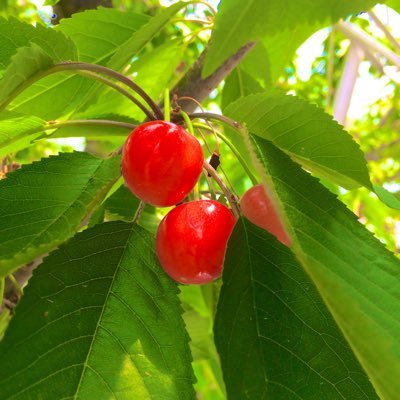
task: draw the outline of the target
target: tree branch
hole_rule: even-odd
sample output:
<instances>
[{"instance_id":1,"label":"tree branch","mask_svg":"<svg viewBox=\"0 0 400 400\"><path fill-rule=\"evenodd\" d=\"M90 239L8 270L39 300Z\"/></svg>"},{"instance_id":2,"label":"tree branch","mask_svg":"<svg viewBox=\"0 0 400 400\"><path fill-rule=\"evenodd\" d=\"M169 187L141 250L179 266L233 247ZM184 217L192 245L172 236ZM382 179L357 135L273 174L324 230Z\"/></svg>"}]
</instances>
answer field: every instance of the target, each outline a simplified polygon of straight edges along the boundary
<instances>
[{"instance_id":1,"label":"tree branch","mask_svg":"<svg viewBox=\"0 0 400 400\"><path fill-rule=\"evenodd\" d=\"M236 53L229 58L212 74L204 79L201 77L201 73L206 53L206 49L201 55L189 71L173 90L173 93L177 94L180 97L190 97L195 99L200 102L204 101L209 95L219 84L240 62L253 48L256 43L254 42L249 42L238 50ZM179 102L184 111L190 113L196 110L196 104L189 100L183 100Z\"/></svg>"}]
</instances>

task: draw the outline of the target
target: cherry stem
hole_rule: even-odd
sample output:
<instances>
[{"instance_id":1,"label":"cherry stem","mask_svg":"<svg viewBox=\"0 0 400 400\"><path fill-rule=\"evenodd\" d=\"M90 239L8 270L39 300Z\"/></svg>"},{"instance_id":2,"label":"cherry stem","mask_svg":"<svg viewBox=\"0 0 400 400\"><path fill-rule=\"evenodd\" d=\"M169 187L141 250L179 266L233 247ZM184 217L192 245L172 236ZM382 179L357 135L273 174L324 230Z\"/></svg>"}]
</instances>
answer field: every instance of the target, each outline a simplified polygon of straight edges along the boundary
<instances>
[{"instance_id":1,"label":"cherry stem","mask_svg":"<svg viewBox=\"0 0 400 400\"><path fill-rule=\"evenodd\" d=\"M142 201L141 200L136 211L132 222L135 223L137 223L141 216L142 212L143 212L146 205L146 203Z\"/></svg>"},{"instance_id":2,"label":"cherry stem","mask_svg":"<svg viewBox=\"0 0 400 400\"><path fill-rule=\"evenodd\" d=\"M189 114L189 119L194 119L198 118L207 120L210 119L217 120L226 124L241 132L242 125L238 122L225 116L218 114L207 112L203 112L199 113L193 113Z\"/></svg>"},{"instance_id":3,"label":"cherry stem","mask_svg":"<svg viewBox=\"0 0 400 400\"><path fill-rule=\"evenodd\" d=\"M229 148L236 157L242 166L248 176L254 185L258 184L258 181L248 166L245 160L242 156L237 150L227 137L217 130L213 129L212 128L212 132L216 134ZM197 123L192 124L196 127L211 131L210 127L208 125Z\"/></svg>"},{"instance_id":4,"label":"cherry stem","mask_svg":"<svg viewBox=\"0 0 400 400\"><path fill-rule=\"evenodd\" d=\"M204 161L203 166L203 167L214 179L220 187L227 199L231 206L232 211L235 217L238 219L240 215L240 211L238 206L237 203L236 197L234 195L228 188L222 179L213 167L206 161Z\"/></svg>"},{"instance_id":5,"label":"cherry stem","mask_svg":"<svg viewBox=\"0 0 400 400\"><path fill-rule=\"evenodd\" d=\"M213 15L214 16L216 16L217 12L217 10L210 4L206 1L204 0L191 0L193 1L189 1L185 4L201 4L209 8L209 9Z\"/></svg>"},{"instance_id":6,"label":"cherry stem","mask_svg":"<svg viewBox=\"0 0 400 400\"><path fill-rule=\"evenodd\" d=\"M215 151L219 156L219 140L217 135L213 127L209 121L207 120L205 120L210 129L213 133L215 137ZM182 96L177 99L177 103L180 100L189 100L193 102L200 108L202 112L206 112L200 102L193 98L188 96Z\"/></svg>"},{"instance_id":7,"label":"cherry stem","mask_svg":"<svg viewBox=\"0 0 400 400\"><path fill-rule=\"evenodd\" d=\"M60 121L56 120L52 121L48 121L46 125L40 130L46 130L55 129L72 126L84 126L88 125L95 126L108 126L112 127L125 128L131 130L135 129L137 126L133 124L124 122L110 120L94 119L85 119L79 120L72 120Z\"/></svg>"},{"instance_id":8,"label":"cherry stem","mask_svg":"<svg viewBox=\"0 0 400 400\"><path fill-rule=\"evenodd\" d=\"M79 73L80 75L90 77L103 83L107 85L116 90L133 102L146 116L149 120L155 120L156 118L153 113L146 108L137 98L132 95L122 87L114 82L102 76L92 72L88 71L80 71Z\"/></svg>"},{"instance_id":9,"label":"cherry stem","mask_svg":"<svg viewBox=\"0 0 400 400\"><path fill-rule=\"evenodd\" d=\"M143 89L129 78L113 70L103 66L99 65L80 62L67 62L69 61L58 64L58 65L66 67L66 69L85 70L97 72L111 77L125 84L137 93L148 104L155 114L156 117L161 119L163 118L163 114L160 108Z\"/></svg>"},{"instance_id":10,"label":"cherry stem","mask_svg":"<svg viewBox=\"0 0 400 400\"><path fill-rule=\"evenodd\" d=\"M60 72L79 71L78 73L87 75L87 71L92 72L97 72L116 79L123 83L136 92L148 104L155 114L155 118L161 119L163 118L163 114L161 110L145 91L136 84L129 78L119 73L101 65L78 62L71 62L67 61L55 65L44 71L38 73L23 83L17 88L4 101L0 103L0 110L3 110L15 98L23 91L37 81L49 75ZM104 79L98 79L97 75L91 74L90 76L108 84L109 81ZM149 113L146 108L146 114L149 118L154 119L153 115ZM85 74L81 71L86 71Z\"/></svg>"},{"instance_id":11,"label":"cherry stem","mask_svg":"<svg viewBox=\"0 0 400 400\"><path fill-rule=\"evenodd\" d=\"M192 134L194 137L195 135L193 127L191 120L188 115L188 114L181 110L180 113L186 125L187 129L191 135Z\"/></svg>"},{"instance_id":12,"label":"cherry stem","mask_svg":"<svg viewBox=\"0 0 400 400\"><path fill-rule=\"evenodd\" d=\"M164 93L164 120L168 122L170 121L170 96L169 89L167 88Z\"/></svg>"},{"instance_id":13,"label":"cherry stem","mask_svg":"<svg viewBox=\"0 0 400 400\"><path fill-rule=\"evenodd\" d=\"M206 180L207 184L209 188L209 192L211 196L211 199L216 200L216 191L214 189L212 181L208 175L208 172L204 171L204 176ZM200 191L200 195L202 192L203 191Z\"/></svg>"}]
</instances>

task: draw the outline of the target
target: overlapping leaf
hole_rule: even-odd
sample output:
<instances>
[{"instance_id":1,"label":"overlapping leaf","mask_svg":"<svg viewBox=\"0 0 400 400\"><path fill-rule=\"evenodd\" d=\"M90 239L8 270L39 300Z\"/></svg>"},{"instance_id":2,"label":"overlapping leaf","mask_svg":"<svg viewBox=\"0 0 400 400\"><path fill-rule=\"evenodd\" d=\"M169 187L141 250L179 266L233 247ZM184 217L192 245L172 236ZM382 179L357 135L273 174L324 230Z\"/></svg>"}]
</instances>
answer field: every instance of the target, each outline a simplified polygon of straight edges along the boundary
<instances>
[{"instance_id":1,"label":"overlapping leaf","mask_svg":"<svg viewBox=\"0 0 400 400\"><path fill-rule=\"evenodd\" d=\"M26 85L39 74L44 72L54 65L54 61L42 48L35 44L33 44L29 47L25 47L19 48L16 54L12 58L11 64L7 68L0 82L0 106L8 105L8 102Z\"/></svg>"},{"instance_id":2,"label":"overlapping leaf","mask_svg":"<svg viewBox=\"0 0 400 400\"><path fill-rule=\"evenodd\" d=\"M229 399L313 399L378 399L372 386L319 295L315 287L289 250L269 234L244 219L239 219L229 242L224 267L223 281L214 329L216 343L221 359Z\"/></svg>"},{"instance_id":3,"label":"overlapping leaf","mask_svg":"<svg viewBox=\"0 0 400 400\"><path fill-rule=\"evenodd\" d=\"M194 380L187 334L181 316L177 285L162 271L157 262L154 250L154 238L141 227L121 222L112 222L99 225L75 236L72 240L50 255L33 275L6 334L0 345L0 396L1 400L30 398L63 399L141 399L145 400L162 399L192 400L196 397L192 385Z\"/></svg>"},{"instance_id":4,"label":"overlapping leaf","mask_svg":"<svg viewBox=\"0 0 400 400\"><path fill-rule=\"evenodd\" d=\"M226 109L226 115L246 124L250 132L271 141L295 160L311 171L346 188L353 188L363 186L372 189L364 156L358 145L346 131L327 114L313 105L293 96L289 96L277 92L270 94L262 93L248 96L235 102ZM240 138L235 137L235 141L240 141ZM232 132L231 135L239 135Z\"/></svg>"},{"instance_id":5,"label":"overlapping leaf","mask_svg":"<svg viewBox=\"0 0 400 400\"><path fill-rule=\"evenodd\" d=\"M357 0L350 2L343 0L334 0L320 1L304 0L292 2L287 2L284 6L280 0L272 0L267 3L263 0L250 0L245 3L241 0L222 0L215 23L215 29L213 33L209 50L206 57L203 72L204 76L210 75L231 55L235 53L240 47L253 40L259 39L264 36L276 34L277 32L295 28L298 25L320 23L320 27L345 17L352 13L367 10L377 2L372 0Z\"/></svg>"},{"instance_id":6,"label":"overlapping leaf","mask_svg":"<svg viewBox=\"0 0 400 400\"><path fill-rule=\"evenodd\" d=\"M176 13L185 6L184 2L179 1L161 12L153 18L139 30L132 35L115 53L109 62L108 67L115 69L121 69L127 62L129 60L140 52L148 42L162 30Z\"/></svg>"},{"instance_id":7,"label":"overlapping leaf","mask_svg":"<svg viewBox=\"0 0 400 400\"><path fill-rule=\"evenodd\" d=\"M80 60L105 65L119 48L147 21L147 17L135 13L123 12L111 9L99 9L77 14L72 18L63 20L57 29L59 35L66 34L75 42ZM24 113L31 113L46 119L55 119L67 114L74 110L95 83L91 80L69 73L60 73L56 75L47 77L23 92L13 104L15 110ZM76 57L65 57L64 60L76 59Z\"/></svg>"},{"instance_id":8,"label":"overlapping leaf","mask_svg":"<svg viewBox=\"0 0 400 400\"><path fill-rule=\"evenodd\" d=\"M12 112L4 111L0 113L0 159L9 153L18 151L29 145L32 140L41 135L41 133L46 123L44 120L34 116L24 115Z\"/></svg>"},{"instance_id":9,"label":"overlapping leaf","mask_svg":"<svg viewBox=\"0 0 400 400\"><path fill-rule=\"evenodd\" d=\"M49 251L72 236L78 229L82 221L98 202L102 200L110 188L118 178L120 174L120 159L116 157L102 160L85 153L74 152L53 156L23 167L19 170L8 174L7 178L0 181L0 276L6 275L25 263Z\"/></svg>"},{"instance_id":10,"label":"overlapping leaf","mask_svg":"<svg viewBox=\"0 0 400 400\"><path fill-rule=\"evenodd\" d=\"M176 75L176 67L180 64L185 47L184 43L179 40L171 40L145 53L136 61L132 64L130 72L135 76L135 82L141 86L156 102L163 95L165 88L170 86L172 81ZM121 114L128 115L139 120L143 120L143 114L131 101L120 94L112 90L107 90L98 102L89 107L80 117L88 115L96 115L108 113L111 109Z\"/></svg>"},{"instance_id":11,"label":"overlapping leaf","mask_svg":"<svg viewBox=\"0 0 400 400\"><path fill-rule=\"evenodd\" d=\"M353 214L314 178L304 171L271 143L254 135L252 139L252 146L262 166L267 184L275 194L280 213L293 241L293 250L300 263L310 276L335 319L370 378L381 398L396 399L400 389L400 305L400 261L392 254L361 225Z\"/></svg>"},{"instance_id":12,"label":"overlapping leaf","mask_svg":"<svg viewBox=\"0 0 400 400\"><path fill-rule=\"evenodd\" d=\"M51 59L59 61L76 59L77 55L77 51L73 42L66 37L63 33L44 27L39 24L35 27L31 24L25 23L11 16L9 19L0 18L0 41L1 45L0 62L0 69L5 69L11 61L11 57L16 53L18 48L22 47L26 47L33 43L39 46Z\"/></svg>"},{"instance_id":13,"label":"overlapping leaf","mask_svg":"<svg viewBox=\"0 0 400 400\"><path fill-rule=\"evenodd\" d=\"M88 10L84 12L73 14L72 18L62 19L59 26L56 29L62 32L72 39L77 47L80 61L106 65L115 52L132 37L134 33L150 20L148 16L132 12L123 12L115 9L105 8L101 8L96 10ZM132 55L125 54L123 58L124 64Z\"/></svg>"}]
</instances>

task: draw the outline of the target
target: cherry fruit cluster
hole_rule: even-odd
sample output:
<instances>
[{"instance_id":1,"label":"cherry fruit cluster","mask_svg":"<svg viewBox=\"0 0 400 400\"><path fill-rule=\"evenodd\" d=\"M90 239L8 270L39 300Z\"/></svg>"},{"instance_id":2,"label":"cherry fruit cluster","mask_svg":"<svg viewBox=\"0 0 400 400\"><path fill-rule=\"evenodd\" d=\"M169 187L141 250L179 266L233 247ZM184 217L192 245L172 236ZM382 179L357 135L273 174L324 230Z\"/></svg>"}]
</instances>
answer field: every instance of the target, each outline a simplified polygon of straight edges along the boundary
<instances>
[{"instance_id":1,"label":"cherry fruit cluster","mask_svg":"<svg viewBox=\"0 0 400 400\"><path fill-rule=\"evenodd\" d=\"M167 121L152 121L143 124L132 131L124 146L122 161L122 174L129 189L144 202L159 207L168 207L179 204L169 212L160 223L156 238L156 250L161 266L176 281L185 284L210 282L221 275L227 242L235 223L235 218L229 209L221 203L211 200L198 200L180 204L195 187L203 168L204 158L201 146L197 139L185 131L183 127Z\"/></svg>"},{"instance_id":2,"label":"cherry fruit cluster","mask_svg":"<svg viewBox=\"0 0 400 400\"><path fill-rule=\"evenodd\" d=\"M161 265L167 274L179 283L186 284L198 284L207 283L221 276L227 243L235 223L235 218L232 213L225 205L210 199L183 202L196 184L203 169L204 157L199 141L181 126L165 121L157 120L142 124L131 132L124 146L122 161L122 173L126 184L133 194L146 203L159 207L168 207L175 206L164 218L159 225L156 237L156 252ZM256 185L247 191L241 199L240 204L243 214L252 222L273 234L285 245L290 245L290 240L273 206L262 185Z\"/></svg>"}]
</instances>

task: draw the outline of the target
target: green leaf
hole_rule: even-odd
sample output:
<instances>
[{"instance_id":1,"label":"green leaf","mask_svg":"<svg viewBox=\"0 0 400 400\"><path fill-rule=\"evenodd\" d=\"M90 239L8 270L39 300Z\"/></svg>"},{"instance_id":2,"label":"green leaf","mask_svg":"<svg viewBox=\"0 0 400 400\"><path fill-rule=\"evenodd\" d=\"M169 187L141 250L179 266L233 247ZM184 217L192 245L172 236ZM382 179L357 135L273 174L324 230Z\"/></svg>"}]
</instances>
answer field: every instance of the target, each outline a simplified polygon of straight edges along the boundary
<instances>
[{"instance_id":1,"label":"green leaf","mask_svg":"<svg viewBox=\"0 0 400 400\"><path fill-rule=\"evenodd\" d=\"M59 2L59 0L45 0L44 4L42 5L51 6L52 6Z\"/></svg>"},{"instance_id":2,"label":"green leaf","mask_svg":"<svg viewBox=\"0 0 400 400\"><path fill-rule=\"evenodd\" d=\"M284 71L284 67L289 64L294 56L297 49L311 34L317 31L321 26L314 23L312 24L301 24L297 25L291 29L282 30L273 35L269 35L261 39L261 40L258 46L263 46L267 54L267 60L269 67L269 79L272 84L274 84ZM247 67L247 57L243 62Z\"/></svg>"},{"instance_id":3,"label":"green leaf","mask_svg":"<svg viewBox=\"0 0 400 400\"><path fill-rule=\"evenodd\" d=\"M378 399L368 379L320 297L315 287L296 260L289 249L276 240L272 235L241 218L237 223L229 241L224 265L223 282L214 326L216 346L220 355L229 399L315 399Z\"/></svg>"},{"instance_id":4,"label":"green leaf","mask_svg":"<svg viewBox=\"0 0 400 400\"><path fill-rule=\"evenodd\" d=\"M249 0L244 4L242 0L221 0L208 52L206 56L203 71L203 77L207 76L214 72L224 61L241 47L251 41L257 40L267 35L271 36L281 31L292 30L297 26L309 23L316 24L317 29L347 16L352 13L367 10L377 2L372 0L355 0L350 2L346 0L332 0L322 1L300 0L285 3L284 10L281 0L271 0L267 3L263 0Z\"/></svg>"},{"instance_id":5,"label":"green leaf","mask_svg":"<svg viewBox=\"0 0 400 400\"><path fill-rule=\"evenodd\" d=\"M180 64L186 45L180 39L176 40L170 40L163 44L141 55L131 66L130 73L135 76L134 81L146 91L153 100L158 101L162 96L166 87L169 87L176 74L176 68ZM127 98L112 90L107 90L98 101L77 117L86 117L88 115L99 115L109 113L111 109L116 113L127 115L137 120L143 120L143 113Z\"/></svg>"},{"instance_id":6,"label":"green leaf","mask_svg":"<svg viewBox=\"0 0 400 400\"><path fill-rule=\"evenodd\" d=\"M149 20L148 16L132 12L121 11L109 8L100 8L95 10L86 10L88 11L73 14L71 18L62 19L59 26L56 29L62 32L72 39L77 47L80 61L105 65L107 64L116 51L124 46L127 41L129 41L133 34L141 28ZM124 60L127 61L128 54L124 54ZM133 57L130 53L129 57Z\"/></svg>"},{"instance_id":7,"label":"green leaf","mask_svg":"<svg viewBox=\"0 0 400 400\"><path fill-rule=\"evenodd\" d=\"M32 24L25 23L13 17L6 19L0 17L0 42L1 46L0 61L0 69L5 69L11 61L11 57L16 53L18 48L22 47L26 47L33 43L39 46L52 59L57 61L77 59L77 51L73 42L65 36L62 32L58 32L50 28L46 28L39 24L35 28Z\"/></svg>"},{"instance_id":8,"label":"green leaf","mask_svg":"<svg viewBox=\"0 0 400 400\"><path fill-rule=\"evenodd\" d=\"M65 34L76 43L80 61L87 61L98 64L105 65L122 44L131 37L134 32L147 21L148 17L136 13L124 12L105 8L74 14L73 18L63 19L57 29L60 35ZM94 86L99 87L93 79L85 78L72 73L58 73L58 74L46 77L36 84L24 91L13 104L15 110L19 112L33 114L45 119L56 119L68 115L80 105L82 101L87 99L88 92L92 97L93 93L88 91Z\"/></svg>"},{"instance_id":9,"label":"green leaf","mask_svg":"<svg viewBox=\"0 0 400 400\"><path fill-rule=\"evenodd\" d=\"M20 266L49 251L72 236L79 229L80 225L89 212L103 199L110 188L119 177L120 173L120 157L115 157L102 160L85 153L74 152L53 156L23 167L16 171L8 174L6 179L0 180L0 235L2 239L0 243L0 276L5 276Z\"/></svg>"},{"instance_id":10,"label":"green leaf","mask_svg":"<svg viewBox=\"0 0 400 400\"><path fill-rule=\"evenodd\" d=\"M249 74L241 68L238 67L233 70L225 81L222 94L221 107L224 111L231 103L242 97L245 97L251 94L263 91L263 89L259 83Z\"/></svg>"},{"instance_id":11,"label":"green leaf","mask_svg":"<svg viewBox=\"0 0 400 400\"><path fill-rule=\"evenodd\" d=\"M309 103L293 96L288 96L277 92L270 94L261 94L251 95L237 101L225 110L225 114L237 120L246 124L250 132L271 141L307 169L344 187L350 189L362 186L372 189L364 156L358 145L348 133L324 111Z\"/></svg>"},{"instance_id":12,"label":"green leaf","mask_svg":"<svg viewBox=\"0 0 400 400\"><path fill-rule=\"evenodd\" d=\"M139 199L135 197L127 187L122 185L104 202L107 218L111 218L109 214L120 217L126 221L132 221L133 218L140 203Z\"/></svg>"},{"instance_id":13,"label":"green leaf","mask_svg":"<svg viewBox=\"0 0 400 400\"><path fill-rule=\"evenodd\" d=\"M136 32L132 35L130 39L125 42L115 53L109 62L107 67L114 69L121 69L133 56L137 56L147 43L151 41L167 24L176 13L185 6L185 2L179 2L172 5L154 17L152 17L148 23L143 26Z\"/></svg>"},{"instance_id":14,"label":"green leaf","mask_svg":"<svg viewBox=\"0 0 400 400\"><path fill-rule=\"evenodd\" d=\"M0 346L0 399L5 400L13 398L24 399L128 399L195 399L195 394L192 385L194 380L187 334L182 318L177 285L159 267L154 250L154 237L139 226L120 222L112 222L99 225L76 235L73 239L50 255L34 273Z\"/></svg>"},{"instance_id":15,"label":"green leaf","mask_svg":"<svg viewBox=\"0 0 400 400\"><path fill-rule=\"evenodd\" d=\"M28 146L31 142L33 140L42 135L42 132L47 122L34 116L19 114L14 112L4 111L0 113L0 159L12 152L16 152Z\"/></svg>"},{"instance_id":16,"label":"green leaf","mask_svg":"<svg viewBox=\"0 0 400 400\"><path fill-rule=\"evenodd\" d=\"M16 54L12 58L12 60L0 81L0 105L4 104L16 94L25 85L29 84L29 80L40 73L42 73L54 65L54 61L42 48L35 44L33 44L29 47L25 47L19 48Z\"/></svg>"},{"instance_id":17,"label":"green leaf","mask_svg":"<svg viewBox=\"0 0 400 400\"><path fill-rule=\"evenodd\" d=\"M400 8L400 0L388 0L385 2L387 6L393 9L398 12L399 12Z\"/></svg>"},{"instance_id":18,"label":"green leaf","mask_svg":"<svg viewBox=\"0 0 400 400\"><path fill-rule=\"evenodd\" d=\"M400 261L379 242L336 197L271 143L254 135L252 138L253 148L265 172L265 180L274 196L284 223L293 241L292 249L300 263L311 278L376 389L380 397L386 399L396 399L400 390L400 293Z\"/></svg>"},{"instance_id":19,"label":"green leaf","mask_svg":"<svg viewBox=\"0 0 400 400\"><path fill-rule=\"evenodd\" d=\"M382 202L386 204L388 206L394 209L400 210L400 195L397 193L392 193L388 191L384 188L382 187L377 185L373 185L374 191Z\"/></svg>"}]
</instances>

